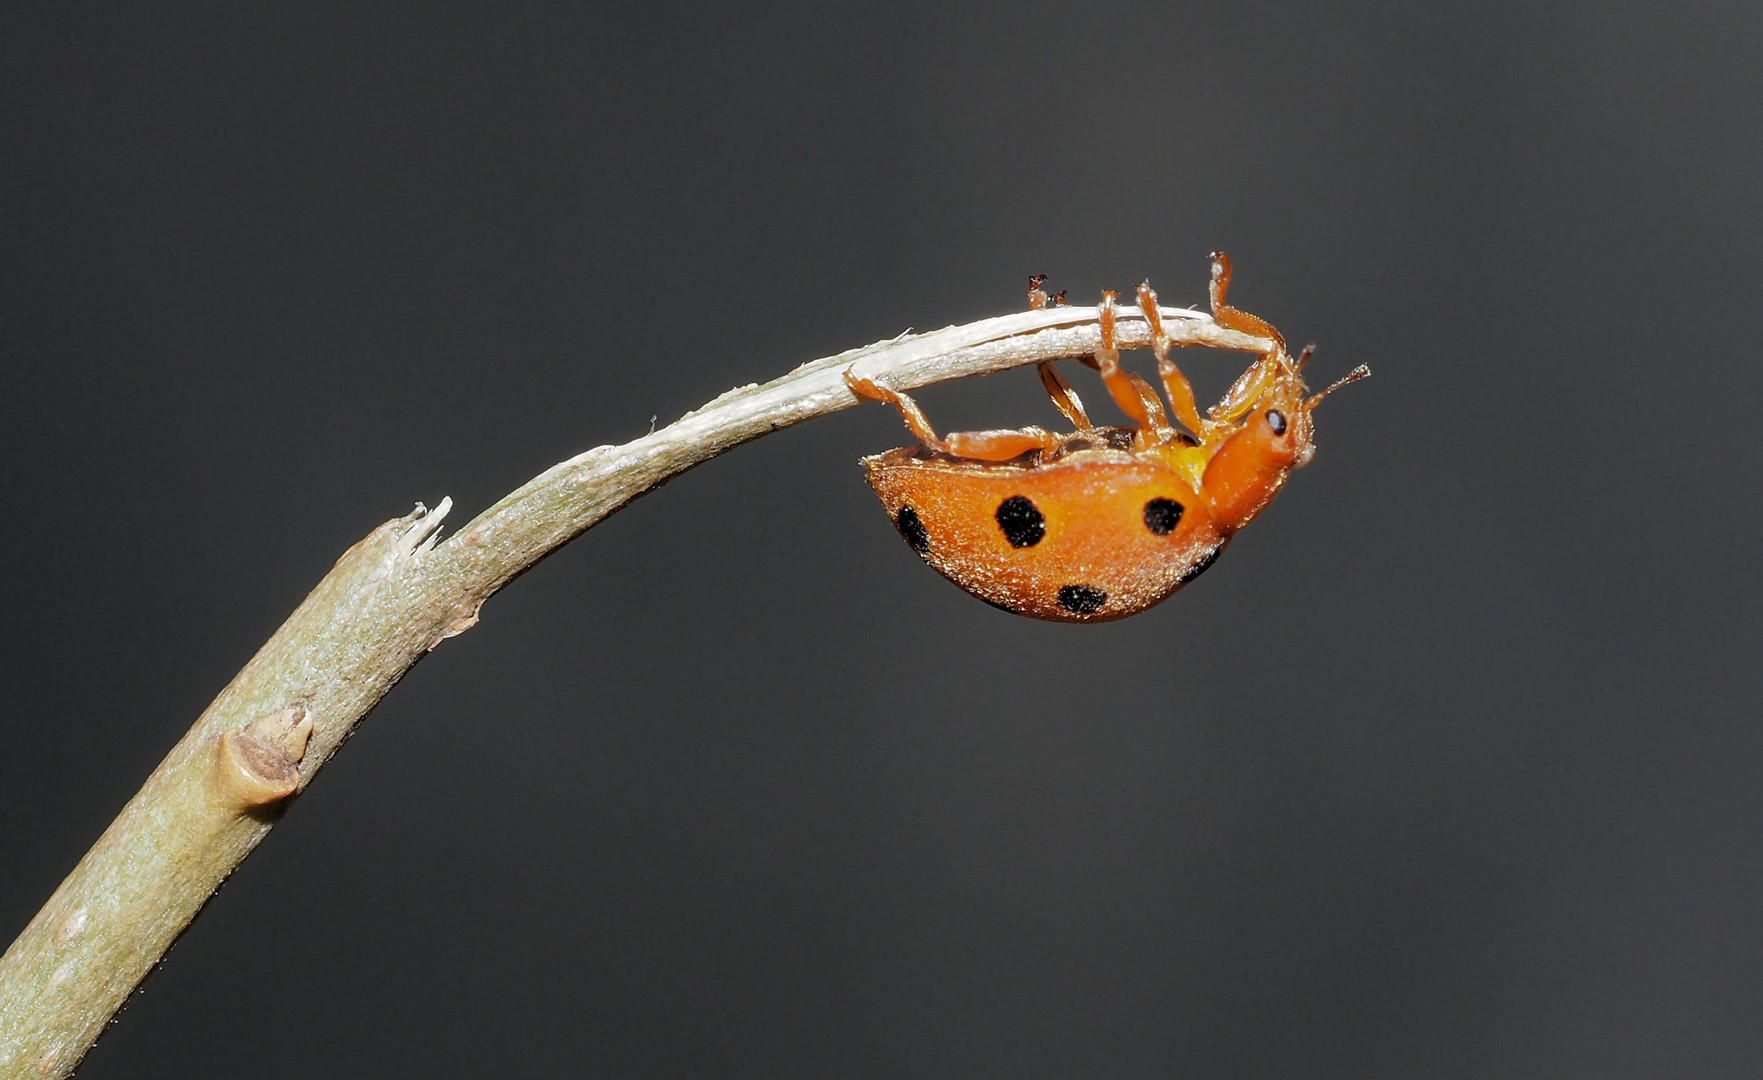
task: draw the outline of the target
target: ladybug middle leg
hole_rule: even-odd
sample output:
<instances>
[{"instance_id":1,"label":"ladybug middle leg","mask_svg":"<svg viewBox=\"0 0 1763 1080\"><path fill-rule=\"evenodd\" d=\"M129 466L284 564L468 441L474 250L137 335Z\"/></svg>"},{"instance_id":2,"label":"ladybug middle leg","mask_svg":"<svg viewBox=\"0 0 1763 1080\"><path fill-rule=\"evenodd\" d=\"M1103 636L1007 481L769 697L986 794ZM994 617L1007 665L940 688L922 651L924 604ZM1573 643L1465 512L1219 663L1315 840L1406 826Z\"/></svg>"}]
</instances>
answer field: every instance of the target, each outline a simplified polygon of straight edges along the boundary
<instances>
[{"instance_id":1,"label":"ladybug middle leg","mask_svg":"<svg viewBox=\"0 0 1763 1080\"><path fill-rule=\"evenodd\" d=\"M1078 430L1091 430L1094 426L1089 419L1080 399L1068 382L1062 377L1050 361L1043 361L1037 365L1041 380L1055 408ZM1047 276L1043 274L1036 274L1029 278L1028 304L1031 309L1039 310L1051 307L1064 307L1067 303L1067 292L1063 290L1050 296L1043 288Z\"/></svg>"},{"instance_id":2,"label":"ladybug middle leg","mask_svg":"<svg viewBox=\"0 0 1763 1080\"><path fill-rule=\"evenodd\" d=\"M1133 442L1138 450L1172 441L1175 435L1155 390L1142 378L1123 369L1119 362L1119 352L1115 345L1115 320L1118 296L1112 291L1104 291L1098 310L1101 333L1101 347L1094 355L1093 362L1115 403L1139 427Z\"/></svg>"},{"instance_id":3,"label":"ladybug middle leg","mask_svg":"<svg viewBox=\"0 0 1763 1080\"><path fill-rule=\"evenodd\" d=\"M1042 361L1037 366L1041 380L1055 408L1079 431L1093 430L1093 425L1078 395L1050 361Z\"/></svg>"},{"instance_id":4,"label":"ladybug middle leg","mask_svg":"<svg viewBox=\"0 0 1763 1080\"><path fill-rule=\"evenodd\" d=\"M1158 361L1159 371L1175 420L1203 439L1208 434L1207 425L1200 417L1191 384L1179 368L1170 358L1171 340L1164 328L1156 294L1146 281L1137 288L1138 303L1150 326L1153 337L1153 351Z\"/></svg>"},{"instance_id":5,"label":"ladybug middle leg","mask_svg":"<svg viewBox=\"0 0 1763 1080\"><path fill-rule=\"evenodd\" d=\"M1061 444L1059 437L1041 428L1003 429L951 433L946 439L937 436L917 403L909 396L865 377L856 376L847 370L844 374L844 382L854 394L893 405L900 413L909 430L929 448L956 456L986 461L1006 461L1033 450L1053 450Z\"/></svg>"},{"instance_id":6,"label":"ladybug middle leg","mask_svg":"<svg viewBox=\"0 0 1763 1080\"><path fill-rule=\"evenodd\" d=\"M1029 278L1028 303L1029 307L1036 310L1052 307L1062 307L1067 305L1067 294L1064 289L1055 294L1049 295L1043 288L1046 278L1045 274L1036 274Z\"/></svg>"}]
</instances>

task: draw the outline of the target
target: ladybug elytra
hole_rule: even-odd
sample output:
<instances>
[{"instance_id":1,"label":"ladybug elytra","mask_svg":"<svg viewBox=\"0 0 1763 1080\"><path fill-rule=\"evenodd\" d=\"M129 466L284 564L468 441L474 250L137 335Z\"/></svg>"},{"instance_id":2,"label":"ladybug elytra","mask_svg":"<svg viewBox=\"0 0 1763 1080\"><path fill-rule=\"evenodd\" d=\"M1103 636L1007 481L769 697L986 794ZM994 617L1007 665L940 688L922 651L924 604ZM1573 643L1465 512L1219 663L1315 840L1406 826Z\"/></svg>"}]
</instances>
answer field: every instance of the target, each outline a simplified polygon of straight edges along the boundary
<instances>
[{"instance_id":1,"label":"ladybug elytra","mask_svg":"<svg viewBox=\"0 0 1763 1080\"><path fill-rule=\"evenodd\" d=\"M847 371L844 380L855 394L892 404L921 444L862 459L868 479L905 541L933 568L980 599L1013 613L1046 620L1088 622L1122 618L1157 604L1210 566L1234 534L1263 511L1294 469L1308 463L1314 452L1312 412L1330 391L1370 374L1363 365L1321 392L1307 397L1301 374L1311 350L1292 358L1281 335L1268 322L1226 304L1231 265L1223 252L1214 252L1209 292L1214 323L1274 342L1202 417L1190 384L1172 360L1155 294L1147 283L1138 287L1138 304L1150 326L1169 413L1148 381L1121 368L1115 342L1116 293L1104 292L1098 310L1102 348L1082 362L1098 370L1112 398L1133 426L1095 426L1072 388L1048 361L1038 371L1053 404L1076 429L1065 435L1033 427L936 435L916 403L904 393ZM1062 305L1065 294L1048 297L1039 276L1030 279L1029 306Z\"/></svg>"}]
</instances>

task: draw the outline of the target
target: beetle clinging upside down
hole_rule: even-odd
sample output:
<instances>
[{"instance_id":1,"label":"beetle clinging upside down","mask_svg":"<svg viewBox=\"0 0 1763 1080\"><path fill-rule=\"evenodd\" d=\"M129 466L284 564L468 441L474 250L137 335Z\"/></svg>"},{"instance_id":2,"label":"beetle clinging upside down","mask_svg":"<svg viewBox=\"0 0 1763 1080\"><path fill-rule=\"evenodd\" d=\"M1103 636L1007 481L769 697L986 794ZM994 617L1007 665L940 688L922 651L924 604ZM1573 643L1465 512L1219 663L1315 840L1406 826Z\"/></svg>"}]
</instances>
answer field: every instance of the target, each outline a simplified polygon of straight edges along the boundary
<instances>
[{"instance_id":1,"label":"beetle clinging upside down","mask_svg":"<svg viewBox=\"0 0 1763 1080\"><path fill-rule=\"evenodd\" d=\"M1102 348L1085 362L1099 371L1112 399L1134 423L1128 427L1093 426L1077 395L1050 362L1038 367L1053 404L1077 430L1063 435L1032 427L936 435L916 403L903 393L846 371L845 382L858 395L893 404L922 444L862 459L869 481L903 537L935 569L984 601L1017 614L1056 621L1100 621L1124 617L1158 603L1209 567L1234 533L1256 517L1280 490L1292 469L1306 465L1314 454L1312 412L1330 391L1370 374L1363 365L1316 395L1307 396L1301 373L1311 350L1290 357L1282 336L1265 320L1227 305L1230 261L1219 251L1212 254L1211 309L1216 324L1273 342L1203 417L1189 383L1173 361L1155 294L1146 283L1138 288L1138 306L1149 323L1169 414L1148 381L1121 368L1115 342L1116 294L1106 291L1098 308ZM1048 298L1039 276L1030 280L1030 307L1064 303L1064 293Z\"/></svg>"}]
</instances>

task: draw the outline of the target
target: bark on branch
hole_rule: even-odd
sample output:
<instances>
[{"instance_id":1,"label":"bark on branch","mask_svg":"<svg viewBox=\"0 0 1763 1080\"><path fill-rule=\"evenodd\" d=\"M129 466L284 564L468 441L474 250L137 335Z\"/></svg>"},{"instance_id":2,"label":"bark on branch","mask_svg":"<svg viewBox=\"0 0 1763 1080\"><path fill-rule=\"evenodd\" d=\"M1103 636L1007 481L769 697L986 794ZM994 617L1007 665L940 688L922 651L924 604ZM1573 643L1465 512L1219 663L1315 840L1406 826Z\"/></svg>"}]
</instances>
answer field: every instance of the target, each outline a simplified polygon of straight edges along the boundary
<instances>
[{"instance_id":1,"label":"bark on branch","mask_svg":"<svg viewBox=\"0 0 1763 1080\"><path fill-rule=\"evenodd\" d=\"M633 498L683 470L768 432L858 404L840 377L848 367L901 389L1042 361L1088 355L1101 346L1095 309L1054 307L898 338L811 362L772 382L733 389L667 427L627 444L597 447L549 469L500 501L444 543L435 542L451 500L383 524L352 548L197 720L0 960L0 1080L66 1076L74 1069L113 1015L238 864L249 854L380 698L430 649L473 625L483 601L514 577ZM1199 312L1166 307L1163 324L1176 344L1261 352L1273 343L1221 328ZM1121 310L1116 337L1121 348L1148 347L1150 330L1138 313Z\"/></svg>"}]
</instances>

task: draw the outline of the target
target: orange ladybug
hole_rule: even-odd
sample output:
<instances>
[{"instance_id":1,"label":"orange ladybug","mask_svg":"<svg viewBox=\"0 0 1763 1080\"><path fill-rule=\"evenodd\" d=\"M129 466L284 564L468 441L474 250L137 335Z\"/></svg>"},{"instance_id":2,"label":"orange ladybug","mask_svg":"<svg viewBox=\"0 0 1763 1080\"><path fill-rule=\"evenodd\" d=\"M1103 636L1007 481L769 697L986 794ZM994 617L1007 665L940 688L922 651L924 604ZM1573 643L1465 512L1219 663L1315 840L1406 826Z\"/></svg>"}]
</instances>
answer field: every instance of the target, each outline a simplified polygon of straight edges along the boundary
<instances>
[{"instance_id":1,"label":"orange ladybug","mask_svg":"<svg viewBox=\"0 0 1763 1080\"><path fill-rule=\"evenodd\" d=\"M1231 270L1226 255L1214 252L1209 297L1216 324L1275 342L1233 384L1219 403L1201 417L1189 382L1172 360L1155 295L1147 283L1138 288L1138 305L1151 326L1159 371L1178 430L1148 381L1121 368L1114 339L1117 294L1104 291L1099 309L1102 349L1082 361L1098 370L1113 400L1134 423L1128 427L1095 427L1075 392L1050 362L1038 366L1051 402L1077 430L1063 435L1032 427L936 435L916 403L905 394L847 371L844 378L853 393L894 405L921 444L861 459L869 481L904 539L931 567L989 604L1023 616L1067 622L1105 621L1131 615L1158 603L1209 568L1233 535L1263 511L1295 468L1308 464L1314 452L1312 412L1330 391L1370 374L1363 365L1320 393L1306 397L1301 372L1312 350L1290 357L1283 338L1268 322L1226 304ZM1049 298L1038 275L1030 280L1030 307L1064 303L1064 293Z\"/></svg>"}]
</instances>

